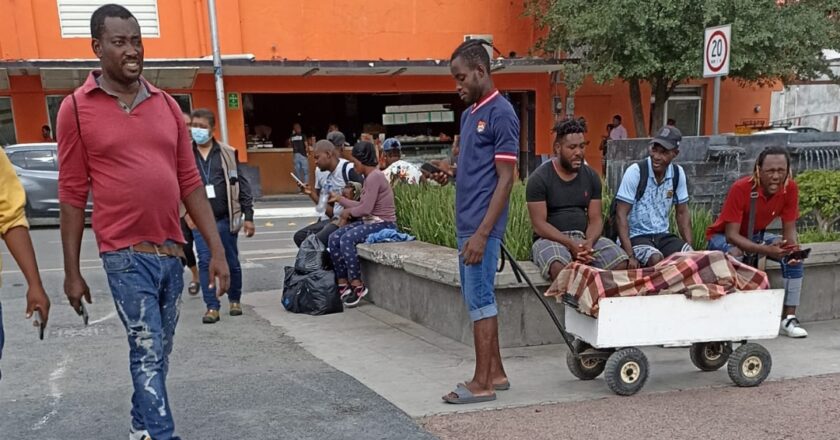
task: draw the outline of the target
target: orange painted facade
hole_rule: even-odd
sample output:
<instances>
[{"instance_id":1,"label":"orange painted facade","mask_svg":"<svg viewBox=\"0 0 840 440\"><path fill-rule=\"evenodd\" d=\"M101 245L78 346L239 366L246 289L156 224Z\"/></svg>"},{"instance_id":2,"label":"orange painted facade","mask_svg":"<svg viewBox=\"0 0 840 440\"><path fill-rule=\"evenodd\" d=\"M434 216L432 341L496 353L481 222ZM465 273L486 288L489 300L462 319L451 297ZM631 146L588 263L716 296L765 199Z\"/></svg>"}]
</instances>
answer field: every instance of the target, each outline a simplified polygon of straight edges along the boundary
<instances>
[{"instance_id":1,"label":"orange painted facade","mask_svg":"<svg viewBox=\"0 0 840 440\"><path fill-rule=\"evenodd\" d=\"M258 63L292 61L358 61L417 62L440 59L444 66L452 51L469 34L492 34L496 48L508 59L513 51L517 57L528 56L540 34L531 20L523 15L523 3L506 0L484 0L480 2L408 0L223 0L217 2L221 49L224 56L250 55ZM37 63L47 60L66 61L71 69L75 59L93 60L89 38L62 38L57 0L0 0L0 71L7 69L8 87L0 86L0 97L11 97L18 143L41 141L40 127L48 122L46 96L68 94L70 89L45 89ZM225 64L225 88L227 93L454 93L454 83L444 70L431 74L363 74L347 76L313 75L266 75L238 65L236 74L229 74ZM150 60L197 60L211 54L209 22L205 0L157 0L160 38L144 38L147 67ZM510 73L510 69L493 73L497 86L504 91L529 91L535 95L533 124L536 153L550 153L554 96L566 98L565 88L552 85L549 71L536 68L524 73ZM634 133L627 85L621 81L601 86L588 81L576 92L574 113L588 119L592 146L596 145L613 114L621 114L631 137ZM724 81L721 97L720 131L734 131L735 125L749 119L768 119L771 89L741 88L731 81ZM167 91L191 95L193 108L204 107L217 109L213 77L205 61L190 87ZM227 110L230 143L241 151L240 156L246 162L244 113L242 108ZM711 133L711 81L699 81L702 88L703 133ZM600 155L594 146L586 155L591 164L600 163ZM21 61L30 62L35 68L19 67ZM643 90L643 99L649 99L649 91Z\"/></svg>"}]
</instances>

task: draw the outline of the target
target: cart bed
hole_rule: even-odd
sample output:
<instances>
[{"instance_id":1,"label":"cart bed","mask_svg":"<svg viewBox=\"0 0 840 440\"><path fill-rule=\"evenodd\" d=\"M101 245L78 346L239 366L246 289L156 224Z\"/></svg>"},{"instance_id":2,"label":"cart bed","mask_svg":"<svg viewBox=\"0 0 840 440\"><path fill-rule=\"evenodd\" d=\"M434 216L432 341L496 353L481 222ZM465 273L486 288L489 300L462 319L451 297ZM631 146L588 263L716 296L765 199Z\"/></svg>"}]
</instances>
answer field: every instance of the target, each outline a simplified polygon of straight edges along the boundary
<instances>
[{"instance_id":1,"label":"cart bed","mask_svg":"<svg viewBox=\"0 0 840 440\"><path fill-rule=\"evenodd\" d=\"M782 289L735 292L714 300L689 299L682 295L643 296L602 298L599 303L600 310L598 318L582 314L572 307L566 306L565 321L567 330L592 346L598 348L683 344L717 341L737 341L775 338L779 334L780 316L784 294Z\"/></svg>"}]
</instances>

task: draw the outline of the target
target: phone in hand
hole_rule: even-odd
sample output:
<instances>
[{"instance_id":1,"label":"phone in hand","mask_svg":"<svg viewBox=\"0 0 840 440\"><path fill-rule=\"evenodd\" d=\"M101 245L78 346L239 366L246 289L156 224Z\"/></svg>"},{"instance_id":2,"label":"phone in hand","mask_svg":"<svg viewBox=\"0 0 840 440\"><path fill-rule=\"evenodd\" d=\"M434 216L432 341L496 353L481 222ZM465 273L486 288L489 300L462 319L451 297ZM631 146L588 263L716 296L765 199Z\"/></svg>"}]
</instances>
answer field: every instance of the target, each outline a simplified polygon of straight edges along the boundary
<instances>
[{"instance_id":1,"label":"phone in hand","mask_svg":"<svg viewBox=\"0 0 840 440\"><path fill-rule=\"evenodd\" d=\"M294 173L290 173L291 177L301 186L305 186L305 185Z\"/></svg>"},{"instance_id":2,"label":"phone in hand","mask_svg":"<svg viewBox=\"0 0 840 440\"><path fill-rule=\"evenodd\" d=\"M421 165L421 170L431 174L441 173L442 171L441 169L430 163L425 163Z\"/></svg>"},{"instance_id":3,"label":"phone in hand","mask_svg":"<svg viewBox=\"0 0 840 440\"><path fill-rule=\"evenodd\" d=\"M83 302L80 302L80 306L79 310L77 314L82 317L85 326L89 326L89 316L85 306Z\"/></svg>"},{"instance_id":4,"label":"phone in hand","mask_svg":"<svg viewBox=\"0 0 840 440\"><path fill-rule=\"evenodd\" d=\"M39 340L43 340L45 332L45 324L42 318L41 314L39 310L35 310L32 315L33 319L33 324L37 329L39 337Z\"/></svg>"},{"instance_id":5,"label":"phone in hand","mask_svg":"<svg viewBox=\"0 0 840 440\"><path fill-rule=\"evenodd\" d=\"M789 254L788 253L787 260L796 260L801 261L805 259L810 255L811 249L812 248L806 248L808 249L803 249L794 251Z\"/></svg>"}]
</instances>

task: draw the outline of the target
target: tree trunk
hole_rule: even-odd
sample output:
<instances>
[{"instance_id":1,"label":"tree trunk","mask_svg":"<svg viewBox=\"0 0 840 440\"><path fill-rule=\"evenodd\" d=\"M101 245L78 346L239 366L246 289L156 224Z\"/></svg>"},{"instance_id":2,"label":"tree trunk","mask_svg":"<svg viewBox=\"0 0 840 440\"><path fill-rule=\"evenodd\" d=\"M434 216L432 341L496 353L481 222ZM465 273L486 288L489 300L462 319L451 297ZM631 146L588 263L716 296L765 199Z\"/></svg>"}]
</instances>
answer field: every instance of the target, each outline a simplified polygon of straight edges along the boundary
<instances>
[{"instance_id":1,"label":"tree trunk","mask_svg":"<svg viewBox=\"0 0 840 440\"><path fill-rule=\"evenodd\" d=\"M633 113L633 119L636 132L636 137L642 137L640 138L648 137L648 132L646 127L640 89L640 81L637 79L627 79L629 86L631 106Z\"/></svg>"},{"instance_id":2,"label":"tree trunk","mask_svg":"<svg viewBox=\"0 0 840 440\"><path fill-rule=\"evenodd\" d=\"M652 91L654 98L654 102L651 109L651 132L654 133L658 131L661 127L665 125L665 105L675 85L672 86L667 80L661 79L657 79L652 82Z\"/></svg>"}]
</instances>

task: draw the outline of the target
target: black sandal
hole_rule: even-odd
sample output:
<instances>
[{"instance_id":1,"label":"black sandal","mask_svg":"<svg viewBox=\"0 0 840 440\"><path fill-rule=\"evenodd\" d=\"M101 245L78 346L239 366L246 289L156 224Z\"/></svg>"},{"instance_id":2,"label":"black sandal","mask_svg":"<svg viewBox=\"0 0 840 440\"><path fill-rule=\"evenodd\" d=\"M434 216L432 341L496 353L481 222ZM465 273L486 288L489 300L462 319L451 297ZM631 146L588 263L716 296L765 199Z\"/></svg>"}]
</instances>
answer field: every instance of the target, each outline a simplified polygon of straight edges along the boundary
<instances>
[{"instance_id":1,"label":"black sandal","mask_svg":"<svg viewBox=\"0 0 840 440\"><path fill-rule=\"evenodd\" d=\"M200 287L199 283L195 282L190 282L189 286L188 287L188 293L193 296L198 294Z\"/></svg>"}]
</instances>

